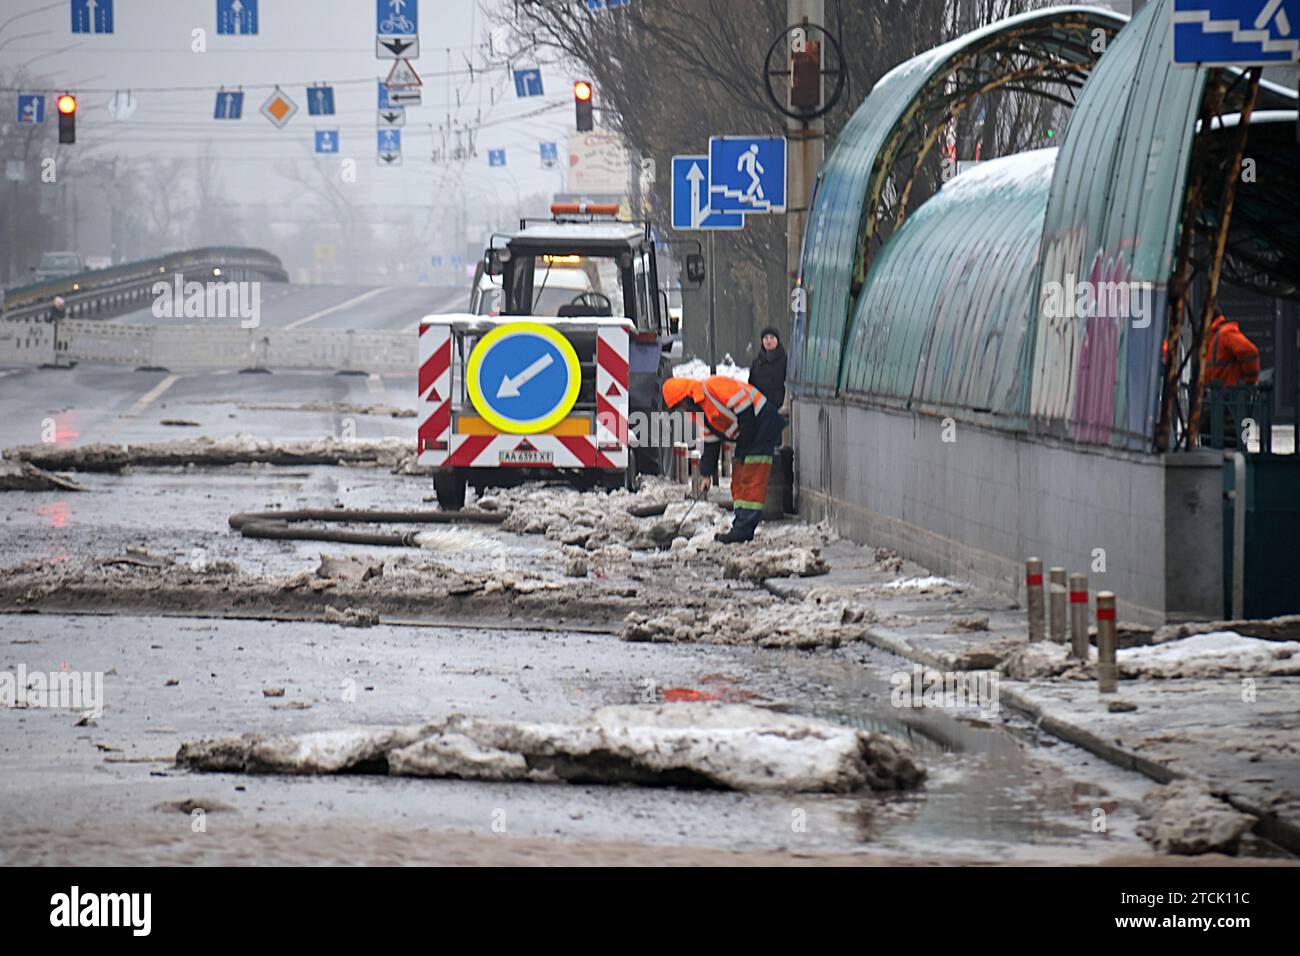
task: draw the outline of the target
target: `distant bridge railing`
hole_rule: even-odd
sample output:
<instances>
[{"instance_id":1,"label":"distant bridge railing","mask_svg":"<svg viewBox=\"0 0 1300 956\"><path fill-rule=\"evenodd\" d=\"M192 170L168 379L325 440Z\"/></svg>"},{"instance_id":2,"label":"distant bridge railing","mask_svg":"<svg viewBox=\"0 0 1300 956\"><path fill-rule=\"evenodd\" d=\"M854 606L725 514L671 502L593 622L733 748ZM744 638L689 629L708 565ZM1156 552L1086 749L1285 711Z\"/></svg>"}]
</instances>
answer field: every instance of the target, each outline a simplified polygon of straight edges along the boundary
<instances>
[{"instance_id":1,"label":"distant bridge railing","mask_svg":"<svg viewBox=\"0 0 1300 956\"><path fill-rule=\"evenodd\" d=\"M7 320L51 319L54 297L64 298L67 318L107 318L137 310L153 298L152 289L155 283L177 273L185 274L187 281L209 281L216 278L223 282L256 281L288 282L288 275L278 257L261 249L234 247L208 247L43 281L5 290L2 317Z\"/></svg>"}]
</instances>

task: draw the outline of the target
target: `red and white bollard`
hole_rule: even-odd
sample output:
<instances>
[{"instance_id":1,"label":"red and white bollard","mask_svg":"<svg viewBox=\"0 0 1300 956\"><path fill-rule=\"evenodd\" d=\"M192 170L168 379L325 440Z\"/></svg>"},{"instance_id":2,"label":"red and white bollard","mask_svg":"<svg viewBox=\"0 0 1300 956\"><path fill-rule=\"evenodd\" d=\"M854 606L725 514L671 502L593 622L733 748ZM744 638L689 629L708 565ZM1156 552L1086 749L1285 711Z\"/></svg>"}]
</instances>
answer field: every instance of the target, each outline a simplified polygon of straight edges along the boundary
<instances>
[{"instance_id":1,"label":"red and white bollard","mask_svg":"<svg viewBox=\"0 0 1300 956\"><path fill-rule=\"evenodd\" d=\"M1066 643L1066 600L1067 596L1066 577L1066 569L1059 567L1052 567L1049 572L1049 612L1050 636L1052 643Z\"/></svg>"},{"instance_id":2,"label":"red and white bollard","mask_svg":"<svg viewBox=\"0 0 1300 956\"><path fill-rule=\"evenodd\" d=\"M1090 643L1088 629L1089 607L1087 575L1079 573L1069 575L1070 630L1071 642L1070 658L1084 661L1088 660Z\"/></svg>"},{"instance_id":3,"label":"red and white bollard","mask_svg":"<svg viewBox=\"0 0 1300 956\"><path fill-rule=\"evenodd\" d=\"M1045 640L1045 603L1043 581L1043 565L1039 558L1033 557L1026 560L1026 579L1028 626L1028 639L1030 643Z\"/></svg>"},{"instance_id":4,"label":"red and white bollard","mask_svg":"<svg viewBox=\"0 0 1300 956\"><path fill-rule=\"evenodd\" d=\"M1098 662L1098 671L1099 693L1117 693L1117 669L1116 652L1117 646L1115 594L1109 591L1100 591L1097 596Z\"/></svg>"}]
</instances>

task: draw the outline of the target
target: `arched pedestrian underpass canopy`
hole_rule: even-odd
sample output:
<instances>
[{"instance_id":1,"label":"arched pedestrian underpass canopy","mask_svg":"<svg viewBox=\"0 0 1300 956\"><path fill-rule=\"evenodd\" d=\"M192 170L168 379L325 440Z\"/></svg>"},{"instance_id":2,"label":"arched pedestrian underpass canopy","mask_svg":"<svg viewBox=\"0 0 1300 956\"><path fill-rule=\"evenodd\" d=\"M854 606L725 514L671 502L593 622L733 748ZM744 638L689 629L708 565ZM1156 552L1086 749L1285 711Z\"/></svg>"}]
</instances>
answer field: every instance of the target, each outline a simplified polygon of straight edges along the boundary
<instances>
[{"instance_id":1,"label":"arched pedestrian underpass canopy","mask_svg":"<svg viewBox=\"0 0 1300 956\"><path fill-rule=\"evenodd\" d=\"M887 210L885 185L910 182L931 136L966 99L949 78L964 52L977 45L985 57L1021 48L1028 23L1036 22L1041 36L1075 36L1058 42L1061 55L1080 57L1097 25L1121 22L1104 11L1058 7L1002 22L906 62L883 79L846 128L825 166L806 234L801 280L807 292L807 313L796 316L796 381L801 394L857 398L972 417L1001 428L1038 431L1085 443L1151 449L1160 412L1161 370L1171 276L1180 262L1189 264L1189 287L1197 280L1195 244L1179 251L1180 222L1214 227L1216 177L1232 138L1232 116L1248 100L1245 79L1231 72L1205 96L1209 70L1172 67L1168 23L1170 0L1150 4L1110 45L1082 88L1059 151L1008 157L960 175L907 219L906 186L895 186L895 209ZM1243 219L1231 232L1225 277L1282 295L1295 293L1299 259L1294 216L1300 183L1294 150L1253 149L1269 170L1239 196ZM1150 291L1149 322L1055 316L1045 309L1044 290L1085 281L1139 284ZM1257 102L1269 122L1251 126L1252 145L1295 130L1295 95L1264 84ZM1212 135L1197 139L1198 116L1213 120ZM1186 203L1192 190L1203 204L1194 209ZM935 90L945 90L946 104L933 102Z\"/></svg>"}]
</instances>

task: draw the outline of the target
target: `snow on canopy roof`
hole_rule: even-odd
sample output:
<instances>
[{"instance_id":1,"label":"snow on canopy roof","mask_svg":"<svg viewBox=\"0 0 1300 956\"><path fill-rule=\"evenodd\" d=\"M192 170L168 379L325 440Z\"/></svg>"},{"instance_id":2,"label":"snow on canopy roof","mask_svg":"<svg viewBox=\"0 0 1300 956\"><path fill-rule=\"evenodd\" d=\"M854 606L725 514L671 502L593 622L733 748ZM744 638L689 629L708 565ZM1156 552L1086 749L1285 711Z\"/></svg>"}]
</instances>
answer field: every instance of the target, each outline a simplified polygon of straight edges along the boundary
<instances>
[{"instance_id":1,"label":"snow on canopy roof","mask_svg":"<svg viewBox=\"0 0 1300 956\"><path fill-rule=\"evenodd\" d=\"M860 237L868 224L863 207L872 185L889 171L882 168L882 153L900 128L913 121L928 85L942 80L963 57L1022 46L1026 35L1032 34L1042 50L1054 57L1081 64L1094 60L1088 43L1095 28L1116 31L1130 19L1107 9L1082 4L1038 8L988 25L906 60L882 77L845 126L822 168L816 198L808 219L801 268L801 283L809 293L802 347L795 350L796 378L814 390L833 390L838 379L852 302L852 283Z\"/></svg>"}]
</instances>

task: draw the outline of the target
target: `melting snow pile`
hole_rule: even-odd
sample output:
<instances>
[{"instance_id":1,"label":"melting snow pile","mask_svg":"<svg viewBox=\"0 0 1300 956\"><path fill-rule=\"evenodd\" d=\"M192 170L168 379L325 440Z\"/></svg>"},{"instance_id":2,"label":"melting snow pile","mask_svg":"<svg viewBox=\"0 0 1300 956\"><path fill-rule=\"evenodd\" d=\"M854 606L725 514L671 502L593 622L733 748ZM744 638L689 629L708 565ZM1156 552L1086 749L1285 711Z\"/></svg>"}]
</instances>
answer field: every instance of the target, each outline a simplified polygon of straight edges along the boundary
<instances>
[{"instance_id":1,"label":"melting snow pile","mask_svg":"<svg viewBox=\"0 0 1300 956\"><path fill-rule=\"evenodd\" d=\"M1300 676L1300 642L1281 642L1247 637L1231 632L1212 632L1165 643L1118 650L1116 656L1120 678L1126 679L1181 679L1214 678L1229 674L1242 673L1259 676ZM1078 679L1095 679L1096 650L1091 651L1091 659L1087 664L1068 658L1068 645L1039 642L1022 646L1009 655L1003 666L1004 675L1013 679L1063 676Z\"/></svg>"},{"instance_id":2,"label":"melting snow pile","mask_svg":"<svg viewBox=\"0 0 1300 956\"><path fill-rule=\"evenodd\" d=\"M724 563L724 577L728 579L739 579L759 581L769 578L797 576L804 577L828 574L829 567L817 548L763 548L749 553L729 554Z\"/></svg>"},{"instance_id":3,"label":"melting snow pile","mask_svg":"<svg viewBox=\"0 0 1300 956\"><path fill-rule=\"evenodd\" d=\"M177 755L177 765L200 771L298 774L386 772L392 775L502 781L613 783L805 792L906 789L917 785L925 775L906 744L885 736L802 717L772 713L749 705L684 704L614 707L598 710L587 722L574 725L479 719L462 715L416 727L345 730L273 738L255 734L183 744Z\"/></svg>"},{"instance_id":4,"label":"melting snow pile","mask_svg":"<svg viewBox=\"0 0 1300 956\"><path fill-rule=\"evenodd\" d=\"M703 360L696 358L673 368L673 377L703 380L711 376L708 363ZM740 367L736 365L731 355L727 353L717 366L717 375L748 382L749 369Z\"/></svg>"},{"instance_id":5,"label":"melting snow pile","mask_svg":"<svg viewBox=\"0 0 1300 956\"><path fill-rule=\"evenodd\" d=\"M1143 819L1137 832L1163 853L1189 855L1219 851L1234 853L1241 836L1252 828L1257 821L1255 817L1238 812L1212 795L1203 784L1187 780L1181 780L1151 790L1144 796L1138 809Z\"/></svg>"},{"instance_id":6,"label":"melting snow pile","mask_svg":"<svg viewBox=\"0 0 1300 956\"><path fill-rule=\"evenodd\" d=\"M625 619L621 635L624 640L635 642L673 643L696 643L794 648L837 647L845 643L864 640L874 616L870 609L844 602L817 604L805 601L798 605L779 604L763 607L747 604L742 607L712 611L681 609L658 615L650 615L632 612Z\"/></svg>"},{"instance_id":7,"label":"melting snow pile","mask_svg":"<svg viewBox=\"0 0 1300 956\"><path fill-rule=\"evenodd\" d=\"M1168 643L1117 651L1117 658L1122 676L1161 678L1182 678L1213 677L1230 673L1277 676L1300 675L1300 642L1280 642L1248 637L1228 631L1199 635Z\"/></svg>"}]
</instances>

